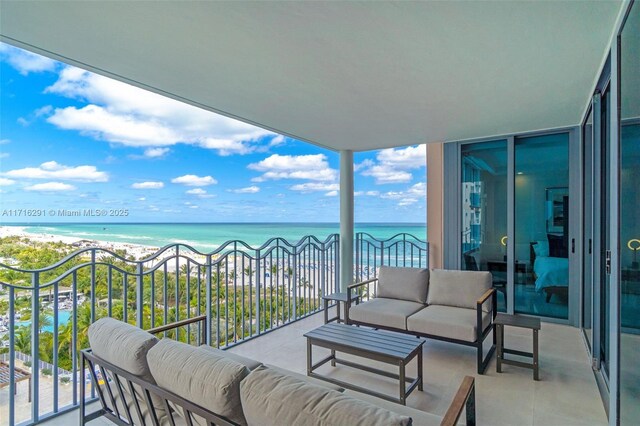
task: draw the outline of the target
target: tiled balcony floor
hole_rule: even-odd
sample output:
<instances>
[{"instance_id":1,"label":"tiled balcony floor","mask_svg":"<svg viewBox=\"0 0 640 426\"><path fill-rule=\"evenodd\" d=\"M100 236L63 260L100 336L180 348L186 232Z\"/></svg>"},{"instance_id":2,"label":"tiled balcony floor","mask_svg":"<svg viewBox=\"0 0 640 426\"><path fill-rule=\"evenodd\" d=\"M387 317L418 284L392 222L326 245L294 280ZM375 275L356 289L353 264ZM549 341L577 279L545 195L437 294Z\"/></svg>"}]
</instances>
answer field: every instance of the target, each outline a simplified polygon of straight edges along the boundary
<instances>
[{"instance_id":1,"label":"tiled balcony floor","mask_svg":"<svg viewBox=\"0 0 640 426\"><path fill-rule=\"evenodd\" d=\"M501 374L495 373L495 355L484 376L476 374L476 355L474 349L444 342L428 340L424 348L424 370L425 392L415 391L408 397L408 405L442 415L446 410L464 376L471 375L476 378L476 404L479 425L542 425L549 426L590 425L607 425L606 416L580 332L577 328L555 324L543 323L540 335L540 382L533 381L531 370L506 365ZM323 324L322 314L317 314L230 349L233 352L300 373L306 374L306 339L302 336L305 332ZM393 395L397 394L397 381L343 366L332 367L327 363L318 372L334 375L343 380ZM531 335L528 331L506 327L505 331L507 347L530 351ZM46 425L60 425L77 424L77 411L48 421ZM359 359L358 361L393 371L393 367ZM314 347L314 360L327 353L320 348ZM415 360L408 367L408 374L415 375ZM98 425L109 423L101 419L93 423Z\"/></svg>"}]
</instances>

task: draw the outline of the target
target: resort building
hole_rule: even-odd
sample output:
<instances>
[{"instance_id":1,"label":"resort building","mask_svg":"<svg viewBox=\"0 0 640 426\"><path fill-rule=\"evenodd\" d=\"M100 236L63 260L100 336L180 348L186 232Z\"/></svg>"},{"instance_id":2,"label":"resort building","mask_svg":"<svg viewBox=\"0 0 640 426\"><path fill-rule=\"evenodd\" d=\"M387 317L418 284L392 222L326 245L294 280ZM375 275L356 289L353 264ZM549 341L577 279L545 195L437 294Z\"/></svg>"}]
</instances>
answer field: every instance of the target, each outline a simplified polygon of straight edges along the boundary
<instances>
[{"instance_id":1,"label":"resort building","mask_svg":"<svg viewBox=\"0 0 640 426\"><path fill-rule=\"evenodd\" d=\"M504 325L505 341L521 355L538 344L536 319L540 319L540 348L532 350L540 380L532 380L530 371L513 366L498 367L491 340L500 344L493 322L479 348L452 344L465 339L427 339L416 371L412 360L407 375L424 374L424 389L400 395L407 406L443 417L465 376L474 377L477 425L637 425L640 421L640 27L640 4L632 0L591 1L421 2L139 2L1 1L0 6L0 41L108 77L287 136L340 152L340 233L324 241L310 238L297 245L277 241L261 248L230 245L208 255L177 245L150 262L103 261L101 252L84 247L70 270L55 278L51 270L22 270L2 261L1 269L15 269L24 284L2 283L9 316L0 323L9 332L2 360L0 424L66 424L77 421L82 391L97 380L79 366L80 350L88 348L87 329L79 326L80 315L94 323L104 313L146 329L200 317L181 332L164 335L195 344L205 344L304 374L310 372L311 334L324 323L322 296L350 292L347 303L371 294L355 294L348 286L376 277L380 266L424 268L451 270L490 272L497 311L526 325L524 329ZM385 242L354 232L354 152L401 147L426 143L427 234ZM40 364L39 334L44 327L53 332L52 348L60 346L62 323L38 324L39 298L56 299L69 295L69 376L63 381L56 350L49 364ZM30 371L18 356L14 299L23 286L31 291ZM326 364L323 371L332 379L339 377L381 394L397 392L397 382ZM479 305L472 334L480 339L484 316ZM371 325L356 311L360 305L352 304L354 322ZM348 314L334 297L330 313ZM388 407L388 403L368 397L374 405ZM95 294L101 279L106 293ZM78 292L81 281L90 290ZM98 399L95 388L86 394Z\"/></svg>"}]
</instances>

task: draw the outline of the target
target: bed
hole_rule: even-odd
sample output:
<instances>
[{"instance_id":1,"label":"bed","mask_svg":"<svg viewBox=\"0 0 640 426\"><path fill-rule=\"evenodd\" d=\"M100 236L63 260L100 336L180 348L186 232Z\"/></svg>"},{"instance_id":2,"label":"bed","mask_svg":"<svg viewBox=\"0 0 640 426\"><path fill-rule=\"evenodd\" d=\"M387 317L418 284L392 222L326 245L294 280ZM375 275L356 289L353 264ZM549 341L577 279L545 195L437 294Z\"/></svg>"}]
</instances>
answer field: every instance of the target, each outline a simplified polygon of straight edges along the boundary
<instances>
[{"instance_id":1,"label":"bed","mask_svg":"<svg viewBox=\"0 0 640 426\"><path fill-rule=\"evenodd\" d=\"M531 261L535 282L535 290L539 293L546 293L546 302L549 303L553 295L566 296L568 292L569 272L569 263L568 254L562 249L556 249L554 240L556 236L549 234L549 242L543 241L530 242L530 251Z\"/></svg>"}]
</instances>

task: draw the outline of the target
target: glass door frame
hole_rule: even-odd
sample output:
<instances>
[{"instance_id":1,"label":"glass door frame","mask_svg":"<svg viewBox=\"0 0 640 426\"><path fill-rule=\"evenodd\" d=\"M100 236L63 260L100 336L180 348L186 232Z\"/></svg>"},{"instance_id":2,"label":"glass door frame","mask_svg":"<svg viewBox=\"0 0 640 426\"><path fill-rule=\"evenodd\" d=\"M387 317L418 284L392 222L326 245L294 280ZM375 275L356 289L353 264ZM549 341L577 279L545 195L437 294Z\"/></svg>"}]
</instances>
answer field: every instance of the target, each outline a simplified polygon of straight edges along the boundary
<instances>
[{"instance_id":1,"label":"glass door frame","mask_svg":"<svg viewBox=\"0 0 640 426\"><path fill-rule=\"evenodd\" d=\"M462 194L461 177L462 146L466 145L499 140L507 140L507 309L506 313L514 315L515 299L515 247L513 243L515 235L515 139L564 133L569 134L569 194L578 194L577 199L581 190L579 176L580 168L575 165L575 158L579 158L581 138L579 125L547 130L529 132L454 142L444 143L444 192L449 195L444 200L445 217L455 218L455 220L444 220L444 235L455 235L457 238L445 238L443 242L443 267L449 269L462 269L462 206L460 201ZM580 311L581 283L578 278L580 269L579 249L581 245L580 218L579 220L580 208L570 208L570 238L575 240L575 249L570 251L570 275L572 279L569 284L568 315L567 319L539 316L522 313L516 315L540 317L542 321L569 325L580 327ZM578 207L579 201L572 204Z\"/></svg>"}]
</instances>

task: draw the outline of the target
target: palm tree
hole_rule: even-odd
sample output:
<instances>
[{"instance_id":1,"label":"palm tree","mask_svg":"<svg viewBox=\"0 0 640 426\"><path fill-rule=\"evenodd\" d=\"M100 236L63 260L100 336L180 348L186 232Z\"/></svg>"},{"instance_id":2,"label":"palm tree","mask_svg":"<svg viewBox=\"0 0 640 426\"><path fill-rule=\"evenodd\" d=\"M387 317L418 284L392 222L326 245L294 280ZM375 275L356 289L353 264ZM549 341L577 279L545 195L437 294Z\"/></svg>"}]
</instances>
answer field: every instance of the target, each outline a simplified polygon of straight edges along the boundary
<instances>
[{"instance_id":1,"label":"palm tree","mask_svg":"<svg viewBox=\"0 0 640 426\"><path fill-rule=\"evenodd\" d=\"M31 351L31 329L27 326L21 326L16 328L16 332L14 338L15 350L24 354L29 354Z\"/></svg>"}]
</instances>

